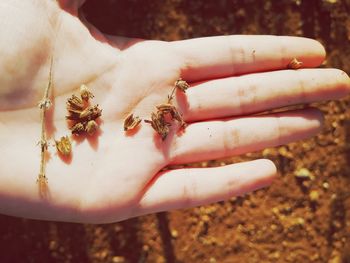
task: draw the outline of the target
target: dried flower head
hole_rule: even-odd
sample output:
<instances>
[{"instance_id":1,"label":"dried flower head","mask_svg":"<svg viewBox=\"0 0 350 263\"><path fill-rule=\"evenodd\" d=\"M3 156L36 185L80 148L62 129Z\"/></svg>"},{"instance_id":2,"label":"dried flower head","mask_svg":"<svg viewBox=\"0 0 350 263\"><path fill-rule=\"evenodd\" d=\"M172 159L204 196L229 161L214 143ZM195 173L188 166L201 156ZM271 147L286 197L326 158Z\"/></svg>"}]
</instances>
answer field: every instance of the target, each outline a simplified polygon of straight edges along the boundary
<instances>
[{"instance_id":1,"label":"dried flower head","mask_svg":"<svg viewBox=\"0 0 350 263\"><path fill-rule=\"evenodd\" d=\"M59 153L63 155L67 156L71 154L72 147L71 142L68 136L63 136L65 137L60 137L62 138L58 141L55 140L56 147Z\"/></svg>"},{"instance_id":2,"label":"dried flower head","mask_svg":"<svg viewBox=\"0 0 350 263\"><path fill-rule=\"evenodd\" d=\"M297 69L301 68L301 67L303 63L304 62L299 61L295 58L293 58L289 63L287 67L290 69Z\"/></svg>"},{"instance_id":3,"label":"dried flower head","mask_svg":"<svg viewBox=\"0 0 350 263\"><path fill-rule=\"evenodd\" d=\"M178 79L175 83L175 87L185 93L188 88L190 87L188 83L180 78L181 79Z\"/></svg>"},{"instance_id":4,"label":"dried flower head","mask_svg":"<svg viewBox=\"0 0 350 263\"><path fill-rule=\"evenodd\" d=\"M181 128L185 128L186 124L183 119L177 108L172 103L176 89L178 89L184 93L190 87L188 83L180 78L176 81L173 89L170 95L168 95L168 99L167 103L164 103L156 106L157 112L151 114L151 120L145 120L146 123L150 123L153 128L162 138L164 141L167 136L170 130L171 123L165 122L165 116L170 116L171 120L177 120L180 124Z\"/></svg>"},{"instance_id":5,"label":"dried flower head","mask_svg":"<svg viewBox=\"0 0 350 263\"><path fill-rule=\"evenodd\" d=\"M80 87L80 93L82 100L87 101L89 101L90 98L94 98L94 95L89 91L88 87L84 84L83 83Z\"/></svg>"},{"instance_id":6,"label":"dried flower head","mask_svg":"<svg viewBox=\"0 0 350 263\"><path fill-rule=\"evenodd\" d=\"M92 135L96 132L98 128L98 124L93 120L89 120L91 121L88 121L85 127L85 131L90 135Z\"/></svg>"},{"instance_id":7,"label":"dried flower head","mask_svg":"<svg viewBox=\"0 0 350 263\"><path fill-rule=\"evenodd\" d=\"M175 106L169 103L165 103L157 106L156 107L163 115L170 114L170 115L173 120L178 120L176 121L180 122L181 127L185 127L186 125L186 124L183 119L181 114L179 112Z\"/></svg>"},{"instance_id":8,"label":"dried flower head","mask_svg":"<svg viewBox=\"0 0 350 263\"><path fill-rule=\"evenodd\" d=\"M168 103L171 103L172 99L173 100L176 89L178 89L184 93L185 93L188 88L190 87L188 83L180 78L181 79L178 79L175 83L174 87L170 95L168 95Z\"/></svg>"},{"instance_id":9,"label":"dried flower head","mask_svg":"<svg viewBox=\"0 0 350 263\"><path fill-rule=\"evenodd\" d=\"M98 125L95 120L101 116L102 112L98 105L91 106L87 103L89 99L94 97L92 93L89 91L85 85L81 85L80 92L81 98L74 95L67 100L67 109L69 114L66 117L67 120L73 121L73 125L71 127L72 134L79 135L85 132L91 135L95 133L98 128Z\"/></svg>"},{"instance_id":10,"label":"dried flower head","mask_svg":"<svg viewBox=\"0 0 350 263\"><path fill-rule=\"evenodd\" d=\"M145 120L146 123L150 123L153 129L161 136L162 140L165 140L170 131L169 126L170 128L171 124L167 123L164 118L164 115L160 112L159 111L156 113L152 112L151 116L151 120Z\"/></svg>"},{"instance_id":11,"label":"dried flower head","mask_svg":"<svg viewBox=\"0 0 350 263\"><path fill-rule=\"evenodd\" d=\"M137 127L140 124L141 120L138 116L134 116L133 113L131 113L125 118L124 123L124 131L128 131L133 129Z\"/></svg>"}]
</instances>

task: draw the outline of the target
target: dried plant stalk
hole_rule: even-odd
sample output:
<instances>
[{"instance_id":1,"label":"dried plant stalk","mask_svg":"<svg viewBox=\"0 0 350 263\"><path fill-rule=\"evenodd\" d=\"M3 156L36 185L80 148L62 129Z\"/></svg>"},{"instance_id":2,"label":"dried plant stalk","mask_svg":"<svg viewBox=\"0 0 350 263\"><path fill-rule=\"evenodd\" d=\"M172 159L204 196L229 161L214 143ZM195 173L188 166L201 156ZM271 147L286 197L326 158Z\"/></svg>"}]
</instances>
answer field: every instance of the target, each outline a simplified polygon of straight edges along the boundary
<instances>
[{"instance_id":1,"label":"dried plant stalk","mask_svg":"<svg viewBox=\"0 0 350 263\"><path fill-rule=\"evenodd\" d=\"M48 186L47 178L46 173L46 163L45 158L46 152L48 148L48 144L46 136L46 113L49 108L52 104L50 98L49 100L49 96L52 86L52 74L53 62L53 58L52 56L50 62L49 77L49 81L44 93L43 99L39 102L38 107L40 108L41 112L41 138L39 142L40 148L41 148L40 169L38 176L37 182L39 186L39 192L41 197L44 198L47 196Z\"/></svg>"},{"instance_id":2,"label":"dried plant stalk","mask_svg":"<svg viewBox=\"0 0 350 263\"><path fill-rule=\"evenodd\" d=\"M131 113L125 118L124 123L124 131L128 131L133 129L137 127L140 124L141 120L138 116L134 116L133 113Z\"/></svg>"},{"instance_id":3,"label":"dried plant stalk","mask_svg":"<svg viewBox=\"0 0 350 263\"><path fill-rule=\"evenodd\" d=\"M165 114L170 114L171 118L171 119L176 120L181 123L181 127L184 127L186 124L183 119L181 115L178 111L176 107L174 105L167 103L165 104L161 104L157 106L156 107L158 111L160 111L163 116L167 115Z\"/></svg>"},{"instance_id":4,"label":"dried plant stalk","mask_svg":"<svg viewBox=\"0 0 350 263\"><path fill-rule=\"evenodd\" d=\"M293 58L289 63L287 67L290 69L298 69L302 67L303 62L299 61L295 58Z\"/></svg>"}]
</instances>

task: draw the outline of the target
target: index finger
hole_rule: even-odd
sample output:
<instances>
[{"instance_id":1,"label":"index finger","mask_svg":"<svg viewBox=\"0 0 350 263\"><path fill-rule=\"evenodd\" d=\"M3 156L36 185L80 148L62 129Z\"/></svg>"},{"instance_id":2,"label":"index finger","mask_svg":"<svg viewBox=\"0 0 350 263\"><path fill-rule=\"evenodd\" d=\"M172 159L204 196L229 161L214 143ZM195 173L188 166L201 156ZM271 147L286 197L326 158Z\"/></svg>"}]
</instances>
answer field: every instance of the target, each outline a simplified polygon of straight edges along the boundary
<instances>
[{"instance_id":1,"label":"index finger","mask_svg":"<svg viewBox=\"0 0 350 263\"><path fill-rule=\"evenodd\" d=\"M302 62L302 68L317 67L322 63L325 57L325 49L318 41L311 39L301 37L281 36L253 35L232 35L230 36L224 36L200 38L173 42L173 47L180 55L183 59L182 77L189 82L206 80L214 78L224 77L249 73L285 69L293 58L295 58Z\"/></svg>"}]
</instances>

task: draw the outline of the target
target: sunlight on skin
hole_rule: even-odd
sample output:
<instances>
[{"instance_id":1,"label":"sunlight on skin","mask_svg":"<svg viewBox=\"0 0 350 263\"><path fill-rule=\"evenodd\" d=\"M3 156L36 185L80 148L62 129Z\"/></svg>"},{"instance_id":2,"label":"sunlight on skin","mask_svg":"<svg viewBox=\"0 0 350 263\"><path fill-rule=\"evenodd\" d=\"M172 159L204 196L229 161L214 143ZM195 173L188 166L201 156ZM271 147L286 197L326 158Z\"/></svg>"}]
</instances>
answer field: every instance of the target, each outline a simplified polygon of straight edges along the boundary
<instances>
[{"instance_id":1,"label":"sunlight on skin","mask_svg":"<svg viewBox=\"0 0 350 263\"><path fill-rule=\"evenodd\" d=\"M183 169L159 173L163 168L172 163L182 164L239 154L285 143L314 135L320 128L323 116L316 110L306 110L252 118L242 116L251 108L256 112L292 104L342 97L349 91L349 78L339 70L327 70L327 78L322 78L323 69L308 69L305 78L311 75L320 80L309 89L298 89L303 73L295 74L289 71L253 73L285 68L284 63L296 56L310 68L318 66L324 58L324 49L318 42L301 38L262 36L246 36L218 37L172 42L130 40L132 44L125 44L127 40L120 38L105 37L89 24L89 29L74 15L79 2L61 1L61 8L53 1L13 1L5 0L0 3L0 21L7 25L0 43L0 142L0 212L11 215L52 220L99 223L116 221L143 214L176 208L189 207L226 199L270 184L276 173L274 164L267 160L261 160L217 168ZM50 145L47 166L49 197L46 201L40 198L36 181L39 170L40 148L36 145L40 137L40 124L38 102L42 97L47 83L51 55L54 59L53 70L53 90L51 97L53 104L48 113L47 132L51 142L69 133L66 120L66 99L78 91L81 84L86 84L95 95L93 103L99 104L102 111L100 130L94 137L73 139L73 152L71 158L64 160L58 157L54 147ZM164 142L149 125L143 122L137 132L129 136L123 132L123 121L127 114L132 112L144 119L149 119L157 104L165 102L176 80L185 76L188 80L197 81L185 96L178 95L175 101L187 120L196 122L188 126L188 133L178 134L174 129ZM257 79L253 97L249 91L250 87L241 80L238 93L234 84L239 78ZM296 45L288 51L277 53L270 47L282 47L289 43ZM256 49L255 60L246 57L259 40L265 44ZM291 89L278 90L279 83L288 77ZM240 140L232 144L232 134L240 133ZM208 129L216 132L215 136L205 133ZM254 106L257 98L261 100L260 107ZM231 73L241 73L243 77L233 77ZM122 52L116 46L129 46ZM242 72L235 71L237 64ZM218 92L213 91L212 87L217 87ZM271 86L275 92L267 90ZM224 78L215 80L219 76Z\"/></svg>"}]
</instances>

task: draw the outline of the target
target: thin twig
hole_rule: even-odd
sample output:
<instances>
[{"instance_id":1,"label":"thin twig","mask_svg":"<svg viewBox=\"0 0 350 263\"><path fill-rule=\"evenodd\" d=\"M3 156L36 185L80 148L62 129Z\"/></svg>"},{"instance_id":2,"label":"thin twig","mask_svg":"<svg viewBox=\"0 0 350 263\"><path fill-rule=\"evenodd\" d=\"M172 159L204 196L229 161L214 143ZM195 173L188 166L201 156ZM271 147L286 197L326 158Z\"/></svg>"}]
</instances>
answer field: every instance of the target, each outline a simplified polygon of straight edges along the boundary
<instances>
[{"instance_id":1,"label":"thin twig","mask_svg":"<svg viewBox=\"0 0 350 263\"><path fill-rule=\"evenodd\" d=\"M175 90L178 88L175 86L172 91L170 95L168 95L168 103L171 103L172 99L173 101Z\"/></svg>"},{"instance_id":2,"label":"thin twig","mask_svg":"<svg viewBox=\"0 0 350 263\"><path fill-rule=\"evenodd\" d=\"M49 81L44 93L43 99L39 102L39 105L38 105L41 110L41 138L39 143L41 150L40 170L37 181L39 185L39 192L41 196L42 197L46 197L47 192L47 188L46 165L46 161L45 157L47 149L48 149L48 145L46 133L46 115L47 111L51 105L52 103L49 97L50 92L52 87L52 75L53 61L53 57L51 57L50 64L49 77Z\"/></svg>"}]
</instances>

